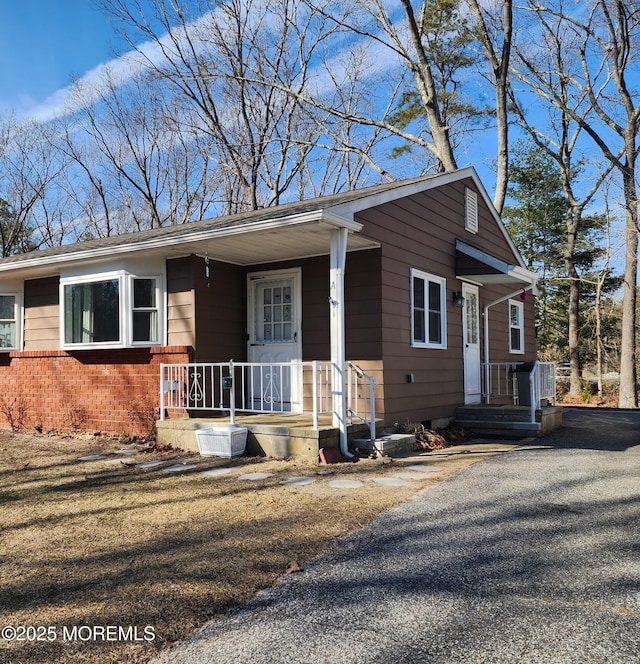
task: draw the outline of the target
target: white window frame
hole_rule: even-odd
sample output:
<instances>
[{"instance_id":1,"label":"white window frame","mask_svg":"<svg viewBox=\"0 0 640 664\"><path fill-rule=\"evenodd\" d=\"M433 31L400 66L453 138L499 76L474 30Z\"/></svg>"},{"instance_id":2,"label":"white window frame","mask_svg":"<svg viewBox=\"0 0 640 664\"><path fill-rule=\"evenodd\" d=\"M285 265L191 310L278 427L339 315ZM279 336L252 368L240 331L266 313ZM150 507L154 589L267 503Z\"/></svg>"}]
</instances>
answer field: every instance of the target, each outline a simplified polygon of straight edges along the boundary
<instances>
[{"instance_id":1,"label":"white window frame","mask_svg":"<svg viewBox=\"0 0 640 664\"><path fill-rule=\"evenodd\" d=\"M164 342L166 325L165 286L164 275L156 273L152 274L134 273L123 270L60 278L60 330L61 348L68 350L77 350L107 348L125 348L161 346ZM69 286L96 283L105 281L117 281L119 294L119 329L118 340L114 341L86 342L78 342L74 343L66 341L66 308L65 287ZM133 284L135 279L154 279L156 283L157 341L133 341Z\"/></svg>"},{"instance_id":2,"label":"white window frame","mask_svg":"<svg viewBox=\"0 0 640 664\"><path fill-rule=\"evenodd\" d=\"M447 336L446 313L447 308L446 295L446 279L414 268L410 272L411 294L410 306L411 310L411 345L414 347L424 348L447 349ZM429 299L429 283L434 283L439 287L440 299L440 306L438 311L440 318L440 342L436 342L430 341L430 311L436 311L435 309L431 309ZM414 284L416 279L422 280L424 284L424 290L425 304L424 309L418 310L415 303L415 299ZM425 336L424 340L415 338L415 322L418 315L422 316L422 320Z\"/></svg>"},{"instance_id":3,"label":"white window frame","mask_svg":"<svg viewBox=\"0 0 640 664\"><path fill-rule=\"evenodd\" d=\"M508 302L508 328L509 352L513 354L524 354L524 303L515 300L509 299ZM513 338L512 333L517 330L519 343L520 348L515 348L512 342ZM517 313L517 319L515 323L512 322L512 307Z\"/></svg>"},{"instance_id":4,"label":"white window frame","mask_svg":"<svg viewBox=\"0 0 640 664\"><path fill-rule=\"evenodd\" d=\"M0 296L9 297L14 297L14 314L12 319L2 319L0 322L12 322L15 326L15 346L10 346L0 345L0 352L8 352L20 350L22 343L22 309L21 294L18 292L11 291L13 292L0 292Z\"/></svg>"}]
</instances>

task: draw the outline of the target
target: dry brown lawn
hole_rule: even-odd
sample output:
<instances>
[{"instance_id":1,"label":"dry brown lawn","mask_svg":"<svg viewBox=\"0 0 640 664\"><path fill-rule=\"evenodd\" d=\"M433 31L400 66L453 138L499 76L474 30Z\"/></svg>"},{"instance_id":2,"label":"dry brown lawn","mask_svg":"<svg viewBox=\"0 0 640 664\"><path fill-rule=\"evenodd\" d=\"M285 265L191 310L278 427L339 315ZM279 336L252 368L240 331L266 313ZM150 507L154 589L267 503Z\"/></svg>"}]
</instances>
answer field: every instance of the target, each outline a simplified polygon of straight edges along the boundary
<instances>
[{"instance_id":1,"label":"dry brown lawn","mask_svg":"<svg viewBox=\"0 0 640 664\"><path fill-rule=\"evenodd\" d=\"M117 441L53 437L44 435L0 434L0 628L9 628L0 641L0 661L21 664L40 662L144 662L208 621L274 584L293 560L303 567L305 562L330 548L334 540L367 524L382 511L408 499L452 473L494 453L513 447L497 443L461 446L387 462L372 460L326 466L296 460L280 461L255 458L219 459L174 451L142 451L135 456L136 463L158 459L173 463L198 463L198 468L176 474L103 461L78 461L81 456L100 453L121 459L112 452L123 447ZM410 487L384 487L372 481L375 476L392 474L416 460L435 462L443 471L417 477ZM330 488L327 482L337 478L361 479L365 485L357 490ZM302 474L317 478L308 486L285 486L279 482ZM228 466L232 472L217 478L204 476L200 471L216 466ZM242 473L273 473L269 478L257 482L237 479Z\"/></svg>"}]
</instances>

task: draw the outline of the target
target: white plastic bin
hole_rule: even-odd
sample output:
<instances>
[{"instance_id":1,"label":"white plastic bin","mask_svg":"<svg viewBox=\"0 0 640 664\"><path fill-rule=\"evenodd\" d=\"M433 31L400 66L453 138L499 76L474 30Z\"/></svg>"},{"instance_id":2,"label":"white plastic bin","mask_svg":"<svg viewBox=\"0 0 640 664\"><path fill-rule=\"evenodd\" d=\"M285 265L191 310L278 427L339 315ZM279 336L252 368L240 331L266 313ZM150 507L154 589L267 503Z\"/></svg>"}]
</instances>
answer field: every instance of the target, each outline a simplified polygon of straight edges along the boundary
<instances>
[{"instance_id":1,"label":"white plastic bin","mask_svg":"<svg viewBox=\"0 0 640 664\"><path fill-rule=\"evenodd\" d=\"M201 429L196 429L195 433L198 446L201 455L206 456L232 457L244 454L246 443L248 429L246 427L232 426L220 427Z\"/></svg>"}]
</instances>

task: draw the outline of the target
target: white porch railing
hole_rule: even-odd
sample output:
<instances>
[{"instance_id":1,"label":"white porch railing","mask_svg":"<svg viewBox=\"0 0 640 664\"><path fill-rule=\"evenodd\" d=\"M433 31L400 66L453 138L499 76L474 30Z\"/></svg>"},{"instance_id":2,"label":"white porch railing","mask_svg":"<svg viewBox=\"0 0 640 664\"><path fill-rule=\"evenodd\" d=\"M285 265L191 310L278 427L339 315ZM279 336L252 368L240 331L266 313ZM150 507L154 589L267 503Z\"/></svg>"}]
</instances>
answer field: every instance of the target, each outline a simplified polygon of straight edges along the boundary
<instances>
[{"instance_id":1,"label":"white porch railing","mask_svg":"<svg viewBox=\"0 0 640 664\"><path fill-rule=\"evenodd\" d=\"M311 405L305 410L312 413L313 427L317 430L319 415L333 413L332 363L318 361L304 362L298 361L283 363L248 363L231 361L216 363L161 364L160 419L165 419L167 410L178 409L229 414L231 424L235 422L236 413L255 414L260 413L290 413L303 412L303 403L295 402L299 395L306 395L305 405ZM355 418L368 423L375 439L375 379L349 361L345 373L345 383L348 424Z\"/></svg>"},{"instance_id":2,"label":"white porch railing","mask_svg":"<svg viewBox=\"0 0 640 664\"><path fill-rule=\"evenodd\" d=\"M369 423L370 437L371 442L376 439L375 418L375 392L376 382L374 377L366 373L359 367L351 362L347 362L347 412L350 424L355 416L361 422Z\"/></svg>"},{"instance_id":3,"label":"white porch railing","mask_svg":"<svg viewBox=\"0 0 640 664\"><path fill-rule=\"evenodd\" d=\"M547 400L554 404L556 403L555 363L536 361L532 363L484 363L483 368L484 383L483 388L483 401L488 404L496 400L508 398L516 405L529 405L531 410L531 422L535 422L535 411L540 407L542 400Z\"/></svg>"}]
</instances>

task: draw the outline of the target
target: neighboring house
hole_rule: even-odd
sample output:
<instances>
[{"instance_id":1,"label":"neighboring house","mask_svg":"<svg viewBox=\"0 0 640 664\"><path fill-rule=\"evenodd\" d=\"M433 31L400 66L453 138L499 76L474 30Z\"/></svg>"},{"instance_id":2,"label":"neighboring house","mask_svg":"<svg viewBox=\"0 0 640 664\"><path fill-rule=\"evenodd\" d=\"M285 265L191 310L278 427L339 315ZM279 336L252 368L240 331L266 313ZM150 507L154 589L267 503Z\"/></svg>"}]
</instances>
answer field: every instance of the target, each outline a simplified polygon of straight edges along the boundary
<instances>
[{"instance_id":1,"label":"neighboring house","mask_svg":"<svg viewBox=\"0 0 640 664\"><path fill-rule=\"evenodd\" d=\"M0 259L0 414L5 426L58 430L145 433L160 403L160 365L196 362L236 362L329 361L341 368L348 360L376 378L376 416L388 425L409 420L439 425L452 420L457 406L482 401L482 362L518 362L536 359L534 312L535 275L527 270L473 169L469 168L221 218L90 241ZM286 391L287 411L308 410L308 381L292 379L278 389ZM334 384L334 422L344 420L346 392Z\"/></svg>"}]
</instances>

